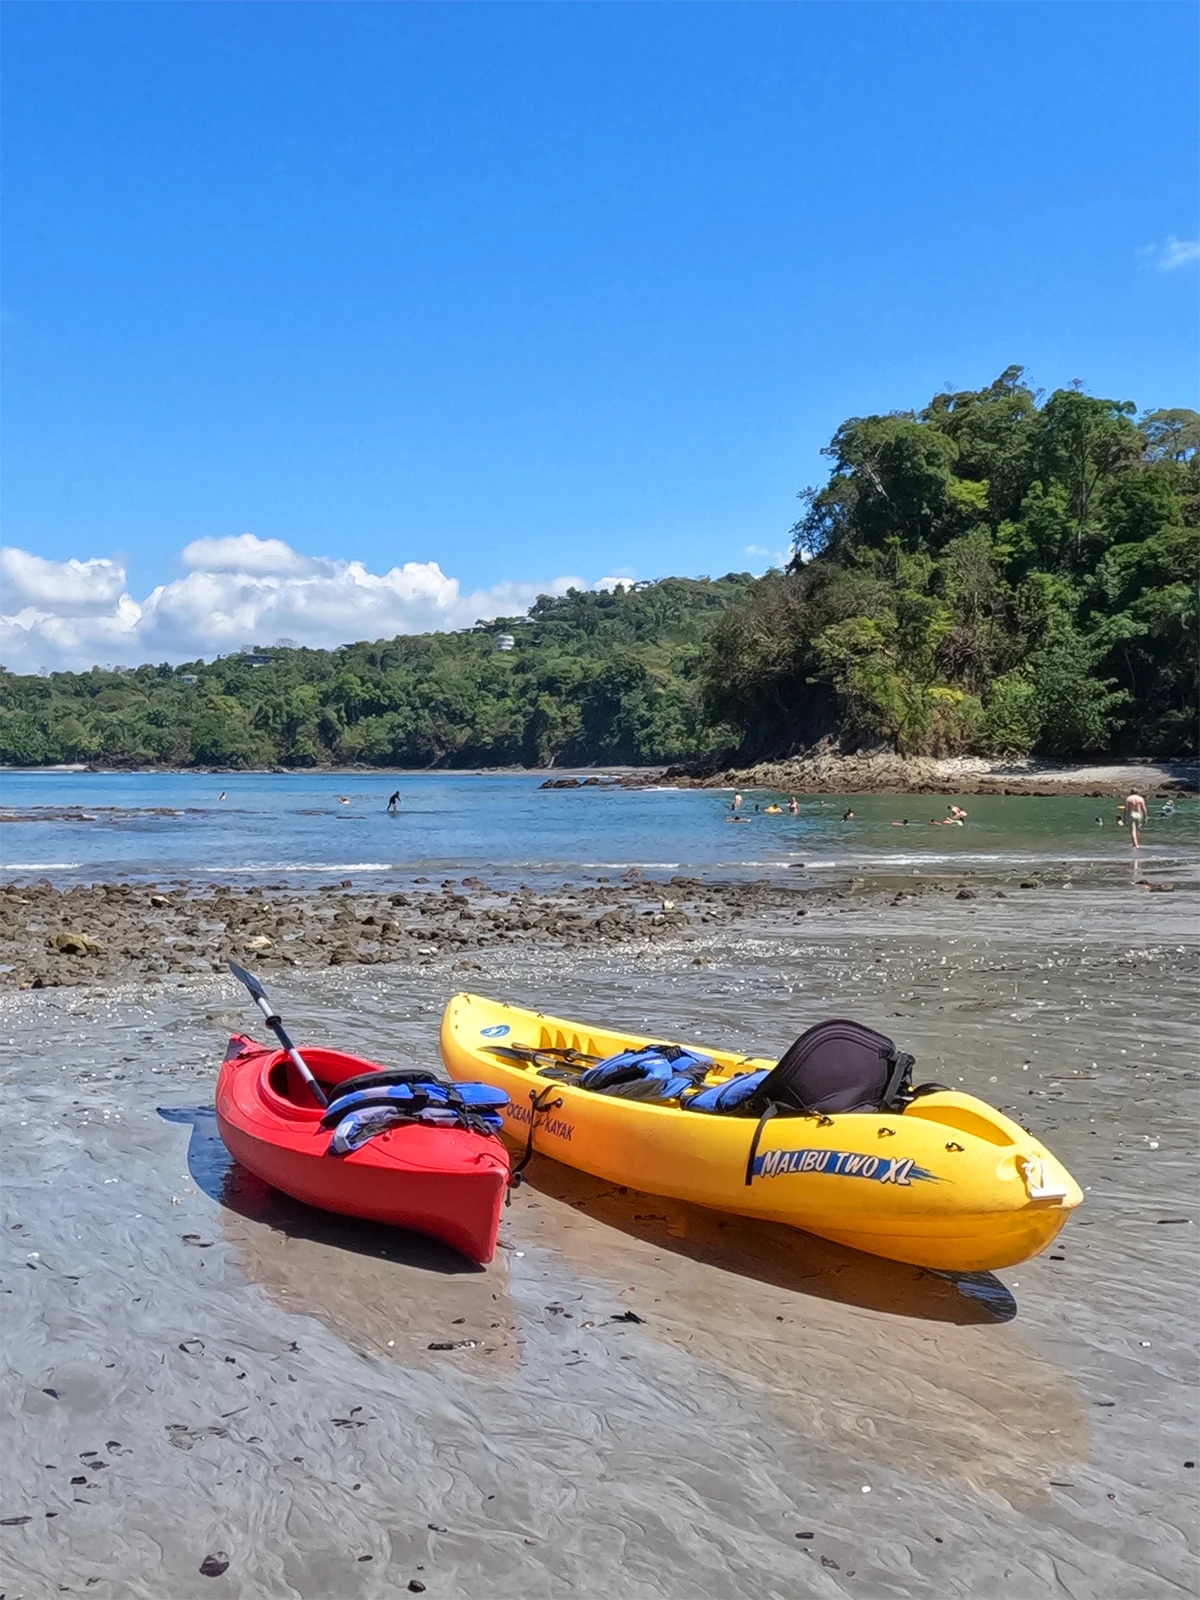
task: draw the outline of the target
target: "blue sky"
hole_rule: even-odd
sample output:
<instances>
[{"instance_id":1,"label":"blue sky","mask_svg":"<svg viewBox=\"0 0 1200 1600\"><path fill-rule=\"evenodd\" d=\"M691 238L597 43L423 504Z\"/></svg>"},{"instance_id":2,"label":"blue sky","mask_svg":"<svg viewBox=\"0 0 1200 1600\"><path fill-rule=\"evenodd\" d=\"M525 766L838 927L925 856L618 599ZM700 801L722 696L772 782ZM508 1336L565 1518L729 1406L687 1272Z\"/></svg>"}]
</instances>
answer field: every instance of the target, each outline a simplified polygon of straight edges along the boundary
<instances>
[{"instance_id":1,"label":"blue sky","mask_svg":"<svg viewBox=\"0 0 1200 1600\"><path fill-rule=\"evenodd\" d=\"M56 563L106 558L136 601L197 564L180 551L249 533L325 563L439 563L469 597L503 583L759 568L786 544L798 489L822 476L821 447L845 415L921 404L939 387L981 385L1016 360L1047 388L1070 381L1147 406L1196 403L1196 259L1196 216L1197 10L1188 4L355 5L9 5L5 17L4 542Z\"/></svg>"}]
</instances>

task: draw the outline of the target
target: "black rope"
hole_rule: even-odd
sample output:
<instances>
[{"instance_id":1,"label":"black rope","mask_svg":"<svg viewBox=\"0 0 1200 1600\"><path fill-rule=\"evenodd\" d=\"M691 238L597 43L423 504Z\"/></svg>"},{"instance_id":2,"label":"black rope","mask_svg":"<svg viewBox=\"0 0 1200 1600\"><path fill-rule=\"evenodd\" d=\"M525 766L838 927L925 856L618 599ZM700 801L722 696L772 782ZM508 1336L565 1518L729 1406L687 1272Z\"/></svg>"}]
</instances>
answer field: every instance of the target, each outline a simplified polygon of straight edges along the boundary
<instances>
[{"instance_id":1,"label":"black rope","mask_svg":"<svg viewBox=\"0 0 1200 1600\"><path fill-rule=\"evenodd\" d=\"M562 1096L553 1101L547 1101L546 1097L553 1092L551 1084L539 1090L531 1090L529 1094L531 1112L526 1147L521 1159L513 1172L513 1180L518 1179L534 1154L534 1135L537 1116L543 1111L555 1109L563 1105Z\"/></svg>"}]
</instances>

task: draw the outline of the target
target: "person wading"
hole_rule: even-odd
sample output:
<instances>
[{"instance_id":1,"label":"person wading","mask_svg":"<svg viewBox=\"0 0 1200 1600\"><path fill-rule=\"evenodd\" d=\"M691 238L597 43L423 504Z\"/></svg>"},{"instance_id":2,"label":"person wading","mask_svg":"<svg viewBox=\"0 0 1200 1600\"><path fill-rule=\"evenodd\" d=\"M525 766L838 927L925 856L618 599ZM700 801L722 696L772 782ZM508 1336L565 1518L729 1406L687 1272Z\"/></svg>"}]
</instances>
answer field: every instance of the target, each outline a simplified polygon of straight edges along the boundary
<instances>
[{"instance_id":1,"label":"person wading","mask_svg":"<svg viewBox=\"0 0 1200 1600\"><path fill-rule=\"evenodd\" d=\"M1125 820L1130 830L1132 847L1136 849L1139 845L1139 825L1146 823L1148 811L1145 799L1139 793L1129 793L1124 804Z\"/></svg>"}]
</instances>

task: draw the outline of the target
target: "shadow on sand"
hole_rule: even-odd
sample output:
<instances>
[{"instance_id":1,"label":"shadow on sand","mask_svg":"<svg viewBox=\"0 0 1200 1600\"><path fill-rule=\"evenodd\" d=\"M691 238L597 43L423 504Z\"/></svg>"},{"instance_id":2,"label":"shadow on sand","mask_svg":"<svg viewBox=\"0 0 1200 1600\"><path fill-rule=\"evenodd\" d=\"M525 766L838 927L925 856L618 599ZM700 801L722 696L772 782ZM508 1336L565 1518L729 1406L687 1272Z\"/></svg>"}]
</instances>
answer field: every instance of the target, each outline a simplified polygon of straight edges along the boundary
<instances>
[{"instance_id":1,"label":"shadow on sand","mask_svg":"<svg viewBox=\"0 0 1200 1600\"><path fill-rule=\"evenodd\" d=\"M393 1227L364 1220L343 1217L307 1205L275 1189L238 1164L231 1158L218 1133L214 1107L158 1107L161 1119L191 1128L187 1157L189 1172L197 1187L226 1210L294 1239L303 1239L362 1255L377 1261L383 1259L430 1272L451 1275L477 1276L485 1270L438 1241Z\"/></svg>"},{"instance_id":2,"label":"shadow on sand","mask_svg":"<svg viewBox=\"0 0 1200 1600\"><path fill-rule=\"evenodd\" d=\"M786 1291L904 1317L963 1325L1006 1323L1017 1317L1017 1303L1008 1288L990 1272L959 1274L936 1271L874 1257L781 1224L761 1222L615 1186L538 1155L523 1175L530 1188L623 1236L635 1238L652 1247ZM589 1238L587 1247L593 1268L610 1265L595 1259L596 1239ZM613 1255L620 1256L620 1240L613 1240ZM553 1236L537 1241L555 1247ZM547 1218L547 1231L553 1234L553 1218Z\"/></svg>"},{"instance_id":3,"label":"shadow on sand","mask_svg":"<svg viewBox=\"0 0 1200 1600\"><path fill-rule=\"evenodd\" d=\"M616 1187L538 1155L524 1174L527 1189L601 1226L580 1239L564 1214L523 1205L521 1192L516 1194L507 1231L524 1242L559 1252L586 1270L605 1270L619 1277L628 1270L627 1239L792 1293L919 1320L967 1325L1007 1323L1017 1317L1017 1304L1008 1288L991 1273L951 1274L883 1260L780 1224L757 1221ZM317 1210L276 1191L233 1161L219 1137L213 1107L159 1108L163 1120L189 1127L188 1168L198 1188L228 1211L271 1228L283 1235L439 1274L474 1277L484 1271L445 1246L417 1234Z\"/></svg>"}]
</instances>

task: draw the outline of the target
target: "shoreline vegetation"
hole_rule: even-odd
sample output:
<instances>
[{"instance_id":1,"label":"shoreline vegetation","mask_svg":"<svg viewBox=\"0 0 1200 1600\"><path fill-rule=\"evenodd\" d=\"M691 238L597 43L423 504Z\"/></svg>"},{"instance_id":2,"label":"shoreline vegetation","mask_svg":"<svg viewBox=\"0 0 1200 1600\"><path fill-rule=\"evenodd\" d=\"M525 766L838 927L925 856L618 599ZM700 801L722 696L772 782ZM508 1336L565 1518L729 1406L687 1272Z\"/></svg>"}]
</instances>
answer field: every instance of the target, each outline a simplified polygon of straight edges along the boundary
<instances>
[{"instance_id":1,"label":"shoreline vegetation","mask_svg":"<svg viewBox=\"0 0 1200 1600\"><path fill-rule=\"evenodd\" d=\"M718 770L742 776L809 753L887 750L894 757L1058 760L1194 759L1200 702L1196 641L1200 623L1200 414L1180 408L1137 413L1132 402L1091 397L1075 386L1042 397L1013 365L984 390L937 394L924 409L847 419L824 452L832 465L826 484L804 491L787 570L659 581L539 599L527 616L497 619L458 633L406 636L318 651L284 643L191 663L25 676L0 670L0 763L15 766L178 767L220 771L354 767L435 769L604 767L685 768L671 779L707 781Z\"/></svg>"}]
</instances>

